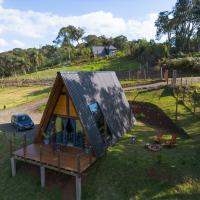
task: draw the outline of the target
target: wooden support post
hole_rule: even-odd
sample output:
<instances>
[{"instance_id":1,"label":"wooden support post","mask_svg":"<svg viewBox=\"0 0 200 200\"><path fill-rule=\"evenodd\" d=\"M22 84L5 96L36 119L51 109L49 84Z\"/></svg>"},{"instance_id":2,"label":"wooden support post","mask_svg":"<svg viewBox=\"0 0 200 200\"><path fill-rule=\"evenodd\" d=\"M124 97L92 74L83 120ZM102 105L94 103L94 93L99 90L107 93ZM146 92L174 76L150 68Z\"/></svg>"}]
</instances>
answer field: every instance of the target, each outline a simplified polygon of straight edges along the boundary
<instances>
[{"instance_id":1,"label":"wooden support post","mask_svg":"<svg viewBox=\"0 0 200 200\"><path fill-rule=\"evenodd\" d=\"M11 168L12 176L14 177L16 174L16 161L12 156L11 159Z\"/></svg>"},{"instance_id":2,"label":"wooden support post","mask_svg":"<svg viewBox=\"0 0 200 200\"><path fill-rule=\"evenodd\" d=\"M45 187L45 167L44 166L40 166L40 173L41 183L41 187Z\"/></svg>"},{"instance_id":3,"label":"wooden support post","mask_svg":"<svg viewBox=\"0 0 200 200\"><path fill-rule=\"evenodd\" d=\"M81 200L81 176L77 175L76 178L76 200Z\"/></svg>"}]
</instances>

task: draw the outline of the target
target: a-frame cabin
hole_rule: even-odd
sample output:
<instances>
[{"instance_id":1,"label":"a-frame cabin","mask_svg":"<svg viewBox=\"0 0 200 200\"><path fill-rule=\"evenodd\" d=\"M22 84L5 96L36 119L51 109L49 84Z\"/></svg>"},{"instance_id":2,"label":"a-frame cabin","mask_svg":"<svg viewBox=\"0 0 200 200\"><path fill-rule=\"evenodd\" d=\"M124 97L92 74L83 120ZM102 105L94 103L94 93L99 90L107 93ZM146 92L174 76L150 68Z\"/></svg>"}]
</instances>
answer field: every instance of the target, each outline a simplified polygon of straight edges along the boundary
<instances>
[{"instance_id":1,"label":"a-frame cabin","mask_svg":"<svg viewBox=\"0 0 200 200\"><path fill-rule=\"evenodd\" d=\"M85 171L97 158L103 155L106 150L106 148L114 143L126 132L133 126L135 119L129 105L122 88L114 72L58 72L57 76L51 92L35 138L34 144L27 146L26 149L21 149L13 153L13 159L24 160L29 161L34 164L39 164L44 168L58 169L64 173L70 174L80 178L81 173ZM80 184L77 184L77 190L80 190ZM59 149L59 153L55 154ZM41 181L45 182L41 177Z\"/></svg>"},{"instance_id":2,"label":"a-frame cabin","mask_svg":"<svg viewBox=\"0 0 200 200\"><path fill-rule=\"evenodd\" d=\"M60 143L67 146L72 146L81 148L88 147L92 148L95 156L100 156L104 153L105 147L114 142L128 130L131 128L134 122L134 118L122 88L114 72L67 72L63 73L58 73L40 124L38 133L35 142L38 143ZM52 134L56 135L56 137L52 139Z\"/></svg>"}]
</instances>

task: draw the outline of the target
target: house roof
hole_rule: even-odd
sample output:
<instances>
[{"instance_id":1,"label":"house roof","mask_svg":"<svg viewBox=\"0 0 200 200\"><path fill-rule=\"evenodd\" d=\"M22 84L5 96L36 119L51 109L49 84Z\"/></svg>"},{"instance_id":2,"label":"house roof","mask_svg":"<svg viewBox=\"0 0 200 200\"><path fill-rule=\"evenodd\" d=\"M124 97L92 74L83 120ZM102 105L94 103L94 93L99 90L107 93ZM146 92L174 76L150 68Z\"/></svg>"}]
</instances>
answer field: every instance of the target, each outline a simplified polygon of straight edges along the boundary
<instances>
[{"instance_id":1,"label":"house roof","mask_svg":"<svg viewBox=\"0 0 200 200\"><path fill-rule=\"evenodd\" d=\"M117 48L112 45L111 45L107 48L110 50L117 50Z\"/></svg>"},{"instance_id":2,"label":"house roof","mask_svg":"<svg viewBox=\"0 0 200 200\"><path fill-rule=\"evenodd\" d=\"M117 48L112 45L108 46L93 46L92 49L93 54L99 54L103 52L103 51L110 50L117 50Z\"/></svg>"},{"instance_id":3,"label":"house roof","mask_svg":"<svg viewBox=\"0 0 200 200\"><path fill-rule=\"evenodd\" d=\"M105 49L105 47L103 46L93 46L92 49L93 54L101 54Z\"/></svg>"},{"instance_id":4,"label":"house roof","mask_svg":"<svg viewBox=\"0 0 200 200\"><path fill-rule=\"evenodd\" d=\"M104 116L111 133L114 139L117 139L122 136L125 132L131 128L134 123L134 117L124 93L115 73L116 72L61 72L60 74L67 89L74 103L75 108L79 115L81 121L88 134L90 141L92 145L95 149L97 156L100 156L104 151L105 146L104 145L92 114L89 108L89 104L97 102Z\"/></svg>"}]
</instances>

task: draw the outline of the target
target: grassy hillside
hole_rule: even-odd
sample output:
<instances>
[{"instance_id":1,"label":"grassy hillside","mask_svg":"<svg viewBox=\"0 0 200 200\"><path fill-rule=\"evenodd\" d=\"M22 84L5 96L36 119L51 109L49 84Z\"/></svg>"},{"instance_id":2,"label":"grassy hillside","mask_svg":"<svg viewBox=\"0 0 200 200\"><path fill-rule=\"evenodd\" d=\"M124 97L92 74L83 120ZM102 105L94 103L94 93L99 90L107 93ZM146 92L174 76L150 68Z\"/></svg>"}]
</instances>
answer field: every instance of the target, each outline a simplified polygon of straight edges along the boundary
<instances>
[{"instance_id":1,"label":"grassy hillside","mask_svg":"<svg viewBox=\"0 0 200 200\"><path fill-rule=\"evenodd\" d=\"M37 100L38 100L42 98L47 97L50 90L50 88L46 86L32 86L30 87L12 87L0 88L0 109L1 111L4 107L4 105L8 108L14 107L19 105Z\"/></svg>"},{"instance_id":2,"label":"grassy hillside","mask_svg":"<svg viewBox=\"0 0 200 200\"><path fill-rule=\"evenodd\" d=\"M199 153L200 145L199 138L187 140L178 139L178 143L176 147L171 149L163 148L160 152L154 153L150 152L144 148L145 143L151 142L156 133L155 130L143 124L139 123L115 145L109 149L107 155L97 161L97 163L84 175L83 200L146 200L144 199L153 200L191 200L198 199L200 194L200 173L199 175L200 165ZM63 196L64 190L61 185L58 190L57 182L62 183L56 177L61 176L58 174L48 178L46 189L40 189L40 181L38 173L30 167L26 167L23 163L17 163L18 169L16 177L12 178L10 174L10 167L8 147L4 135L0 133L0 193L2 198L9 200L13 199L18 200L23 200L27 199L32 200L36 199L49 200L58 200ZM135 144L130 144L130 137L134 135L137 139Z\"/></svg>"},{"instance_id":3,"label":"grassy hillside","mask_svg":"<svg viewBox=\"0 0 200 200\"><path fill-rule=\"evenodd\" d=\"M13 77L8 79L42 79L51 78L55 77L57 72L60 71L98 71L102 70L111 71L125 71L131 69L137 69L139 66L139 64L132 59L131 59L127 57L120 57L122 58L104 59L94 62L87 63L85 64L73 64L69 66L63 66L45 70L41 71L16 77L16 78Z\"/></svg>"},{"instance_id":4,"label":"grassy hillside","mask_svg":"<svg viewBox=\"0 0 200 200\"><path fill-rule=\"evenodd\" d=\"M176 101L174 97L172 95L172 91L166 87L166 88L161 89L152 91L135 91L127 92L126 94L129 100L134 100L138 101L149 102L154 104L161 108L171 119L175 121L175 114L176 106L175 108ZM178 107L178 120L177 124L181 127L185 129L190 135L195 135L200 133L200 120L199 118L195 116L184 106L180 104Z\"/></svg>"}]
</instances>

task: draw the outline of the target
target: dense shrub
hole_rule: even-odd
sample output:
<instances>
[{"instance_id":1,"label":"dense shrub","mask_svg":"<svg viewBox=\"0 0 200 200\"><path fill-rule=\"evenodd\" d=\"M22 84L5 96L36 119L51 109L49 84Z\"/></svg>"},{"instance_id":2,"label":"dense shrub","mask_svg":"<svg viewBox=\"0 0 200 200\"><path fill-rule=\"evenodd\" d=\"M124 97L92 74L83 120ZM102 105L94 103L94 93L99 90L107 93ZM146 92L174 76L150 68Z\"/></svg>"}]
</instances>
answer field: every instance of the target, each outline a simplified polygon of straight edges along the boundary
<instances>
[{"instance_id":1,"label":"dense shrub","mask_svg":"<svg viewBox=\"0 0 200 200\"><path fill-rule=\"evenodd\" d=\"M200 57L185 57L183 58L170 59L165 61L164 61L167 66L172 69L176 69L186 71L193 71L200 72Z\"/></svg>"}]
</instances>

